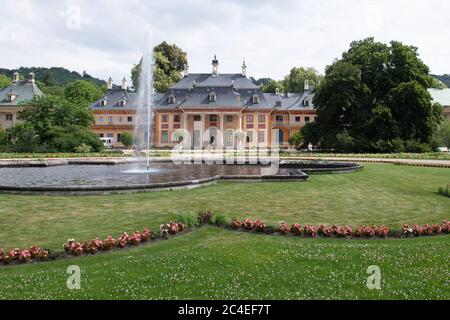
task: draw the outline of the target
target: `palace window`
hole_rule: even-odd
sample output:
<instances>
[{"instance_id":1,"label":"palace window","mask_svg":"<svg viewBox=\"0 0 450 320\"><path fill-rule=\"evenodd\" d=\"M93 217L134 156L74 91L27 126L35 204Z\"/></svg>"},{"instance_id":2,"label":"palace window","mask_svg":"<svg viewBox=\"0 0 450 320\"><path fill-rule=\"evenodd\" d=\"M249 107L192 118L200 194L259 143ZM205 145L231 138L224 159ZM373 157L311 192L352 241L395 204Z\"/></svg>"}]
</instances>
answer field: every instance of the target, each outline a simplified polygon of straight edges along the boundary
<instances>
[{"instance_id":1,"label":"palace window","mask_svg":"<svg viewBox=\"0 0 450 320\"><path fill-rule=\"evenodd\" d=\"M310 121L310 117L305 117L305 123L309 123Z\"/></svg>"},{"instance_id":2,"label":"palace window","mask_svg":"<svg viewBox=\"0 0 450 320\"><path fill-rule=\"evenodd\" d=\"M233 131L231 130L227 130L226 133L226 146L229 147L233 146L234 145L233 140Z\"/></svg>"},{"instance_id":3,"label":"palace window","mask_svg":"<svg viewBox=\"0 0 450 320\"><path fill-rule=\"evenodd\" d=\"M299 123L300 121L301 123L301 117L300 116L296 116L295 118L295 122Z\"/></svg>"},{"instance_id":4,"label":"palace window","mask_svg":"<svg viewBox=\"0 0 450 320\"><path fill-rule=\"evenodd\" d=\"M107 138L114 138L114 134L112 133L107 133Z\"/></svg>"},{"instance_id":5,"label":"palace window","mask_svg":"<svg viewBox=\"0 0 450 320\"><path fill-rule=\"evenodd\" d=\"M113 124L114 122L113 116L109 116L108 119L108 124Z\"/></svg>"},{"instance_id":6,"label":"palace window","mask_svg":"<svg viewBox=\"0 0 450 320\"><path fill-rule=\"evenodd\" d=\"M246 118L246 122L249 123L253 123L253 115L247 115Z\"/></svg>"},{"instance_id":7,"label":"palace window","mask_svg":"<svg viewBox=\"0 0 450 320\"><path fill-rule=\"evenodd\" d=\"M259 115L259 123L265 123L265 119L266 119L265 115Z\"/></svg>"},{"instance_id":8,"label":"palace window","mask_svg":"<svg viewBox=\"0 0 450 320\"><path fill-rule=\"evenodd\" d=\"M162 131L161 134L161 142L164 143L168 143L169 141L169 136L168 131Z\"/></svg>"},{"instance_id":9,"label":"palace window","mask_svg":"<svg viewBox=\"0 0 450 320\"><path fill-rule=\"evenodd\" d=\"M217 96L214 92L210 92L209 95L209 102L216 102L217 100Z\"/></svg>"},{"instance_id":10,"label":"palace window","mask_svg":"<svg viewBox=\"0 0 450 320\"><path fill-rule=\"evenodd\" d=\"M174 104L176 99L175 95L171 94L168 98L168 103L170 104Z\"/></svg>"},{"instance_id":11,"label":"palace window","mask_svg":"<svg viewBox=\"0 0 450 320\"><path fill-rule=\"evenodd\" d=\"M260 102L259 97L256 93L254 96L253 94L253 104L259 104L259 100Z\"/></svg>"},{"instance_id":12,"label":"palace window","mask_svg":"<svg viewBox=\"0 0 450 320\"><path fill-rule=\"evenodd\" d=\"M282 105L282 101L281 100L277 100L275 103L275 107L281 107Z\"/></svg>"},{"instance_id":13,"label":"palace window","mask_svg":"<svg viewBox=\"0 0 450 320\"><path fill-rule=\"evenodd\" d=\"M283 116L281 115L277 115L276 118L276 122L281 123L283 122Z\"/></svg>"},{"instance_id":14,"label":"palace window","mask_svg":"<svg viewBox=\"0 0 450 320\"><path fill-rule=\"evenodd\" d=\"M304 102L304 106L307 107L311 104L310 103L308 99L305 99Z\"/></svg>"},{"instance_id":15,"label":"palace window","mask_svg":"<svg viewBox=\"0 0 450 320\"><path fill-rule=\"evenodd\" d=\"M107 100L106 99L102 99L100 102L100 106L106 106L107 102Z\"/></svg>"},{"instance_id":16,"label":"palace window","mask_svg":"<svg viewBox=\"0 0 450 320\"><path fill-rule=\"evenodd\" d=\"M260 143L264 143L265 141L265 131L259 131L258 134L258 142Z\"/></svg>"},{"instance_id":17,"label":"palace window","mask_svg":"<svg viewBox=\"0 0 450 320\"><path fill-rule=\"evenodd\" d=\"M13 119L13 114L7 114L5 115L6 121L12 121Z\"/></svg>"},{"instance_id":18,"label":"palace window","mask_svg":"<svg viewBox=\"0 0 450 320\"><path fill-rule=\"evenodd\" d=\"M173 120L175 123L179 123L180 121L180 115L174 115Z\"/></svg>"},{"instance_id":19,"label":"palace window","mask_svg":"<svg viewBox=\"0 0 450 320\"><path fill-rule=\"evenodd\" d=\"M164 123L170 122L169 121L169 116L167 115L162 115L161 118L163 120L160 120Z\"/></svg>"},{"instance_id":20,"label":"palace window","mask_svg":"<svg viewBox=\"0 0 450 320\"><path fill-rule=\"evenodd\" d=\"M217 122L217 115L210 115L209 117L209 121L212 122Z\"/></svg>"},{"instance_id":21,"label":"palace window","mask_svg":"<svg viewBox=\"0 0 450 320\"><path fill-rule=\"evenodd\" d=\"M247 143L253 143L253 131L247 131Z\"/></svg>"},{"instance_id":22,"label":"palace window","mask_svg":"<svg viewBox=\"0 0 450 320\"><path fill-rule=\"evenodd\" d=\"M99 116L97 119L98 123L103 123L103 116Z\"/></svg>"},{"instance_id":23,"label":"palace window","mask_svg":"<svg viewBox=\"0 0 450 320\"><path fill-rule=\"evenodd\" d=\"M132 123L133 121L133 117L129 116L127 118L127 123Z\"/></svg>"},{"instance_id":24,"label":"palace window","mask_svg":"<svg viewBox=\"0 0 450 320\"><path fill-rule=\"evenodd\" d=\"M226 117L226 121L229 122L233 122L233 115L227 115Z\"/></svg>"},{"instance_id":25,"label":"palace window","mask_svg":"<svg viewBox=\"0 0 450 320\"><path fill-rule=\"evenodd\" d=\"M122 116L118 116L118 122L119 124L123 123L123 117Z\"/></svg>"},{"instance_id":26,"label":"palace window","mask_svg":"<svg viewBox=\"0 0 450 320\"><path fill-rule=\"evenodd\" d=\"M119 101L119 106L123 107L124 106L126 105L127 101L124 99L123 99Z\"/></svg>"},{"instance_id":27,"label":"palace window","mask_svg":"<svg viewBox=\"0 0 450 320\"><path fill-rule=\"evenodd\" d=\"M200 115L195 115L194 117L194 121L196 121L197 122L202 120Z\"/></svg>"}]
</instances>

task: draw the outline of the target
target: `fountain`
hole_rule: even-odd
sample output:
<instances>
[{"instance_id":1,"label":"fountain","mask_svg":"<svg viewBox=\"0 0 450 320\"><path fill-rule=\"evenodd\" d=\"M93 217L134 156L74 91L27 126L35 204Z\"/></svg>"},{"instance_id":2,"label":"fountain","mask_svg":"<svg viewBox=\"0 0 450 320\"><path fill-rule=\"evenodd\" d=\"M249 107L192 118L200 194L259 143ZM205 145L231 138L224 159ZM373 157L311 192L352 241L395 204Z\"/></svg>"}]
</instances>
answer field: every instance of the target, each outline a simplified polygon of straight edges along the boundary
<instances>
[{"instance_id":1,"label":"fountain","mask_svg":"<svg viewBox=\"0 0 450 320\"><path fill-rule=\"evenodd\" d=\"M143 55L141 62L141 69L137 94L136 107L137 105L136 115L135 138L135 150L134 155L136 162L136 167L126 171L126 173L153 173L158 171L158 169L150 167L151 136L152 132L152 122L153 114L152 110L154 89L153 86L153 71L154 67L153 46L153 38L150 32L147 32L145 39L145 43ZM141 166L145 161L145 167ZM145 159L143 159L143 154L145 155Z\"/></svg>"}]
</instances>

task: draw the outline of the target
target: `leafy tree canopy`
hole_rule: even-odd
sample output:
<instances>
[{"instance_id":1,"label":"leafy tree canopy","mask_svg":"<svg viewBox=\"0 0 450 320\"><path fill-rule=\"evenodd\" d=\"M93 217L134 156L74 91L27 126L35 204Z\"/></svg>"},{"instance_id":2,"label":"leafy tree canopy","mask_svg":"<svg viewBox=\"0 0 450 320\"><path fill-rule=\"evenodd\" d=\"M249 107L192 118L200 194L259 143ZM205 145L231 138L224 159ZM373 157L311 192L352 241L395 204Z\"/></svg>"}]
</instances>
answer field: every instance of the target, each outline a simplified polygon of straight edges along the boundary
<instances>
[{"instance_id":1,"label":"leafy tree canopy","mask_svg":"<svg viewBox=\"0 0 450 320\"><path fill-rule=\"evenodd\" d=\"M11 83L11 82L10 78L9 78L5 76L0 74L0 89L2 89L9 86Z\"/></svg>"},{"instance_id":2,"label":"leafy tree canopy","mask_svg":"<svg viewBox=\"0 0 450 320\"><path fill-rule=\"evenodd\" d=\"M155 69L154 72L154 87L159 92L164 92L172 85L181 79L181 73L184 69L184 67L187 63L187 55L184 51L174 44L171 45L164 41L154 48ZM133 67L131 73L133 86L137 89L139 86L139 81L142 65L142 58L139 63Z\"/></svg>"},{"instance_id":3,"label":"leafy tree canopy","mask_svg":"<svg viewBox=\"0 0 450 320\"><path fill-rule=\"evenodd\" d=\"M291 70L289 75L285 77L284 82L284 87L287 92L296 93L303 92L304 88L305 80L308 80L311 86L318 86L321 80L322 76L313 68L295 67L291 69Z\"/></svg>"},{"instance_id":4,"label":"leafy tree canopy","mask_svg":"<svg viewBox=\"0 0 450 320\"><path fill-rule=\"evenodd\" d=\"M317 121L306 126L302 132L306 140L319 144L323 148L341 151L376 152L390 152L403 147L416 150L425 150L441 119L442 109L437 105L433 105L431 97L427 91L433 82L429 69L418 56L417 48L393 41L388 45L375 41L372 37L364 40L352 42L349 50L343 54L342 58L326 68L326 73L321 85L317 88L314 102L317 109Z\"/></svg>"},{"instance_id":5,"label":"leafy tree canopy","mask_svg":"<svg viewBox=\"0 0 450 320\"><path fill-rule=\"evenodd\" d=\"M94 102L99 99L103 95L103 91L92 83L82 80L78 80L71 83L65 88L64 93L66 99L72 102L84 102L89 104Z\"/></svg>"}]
</instances>

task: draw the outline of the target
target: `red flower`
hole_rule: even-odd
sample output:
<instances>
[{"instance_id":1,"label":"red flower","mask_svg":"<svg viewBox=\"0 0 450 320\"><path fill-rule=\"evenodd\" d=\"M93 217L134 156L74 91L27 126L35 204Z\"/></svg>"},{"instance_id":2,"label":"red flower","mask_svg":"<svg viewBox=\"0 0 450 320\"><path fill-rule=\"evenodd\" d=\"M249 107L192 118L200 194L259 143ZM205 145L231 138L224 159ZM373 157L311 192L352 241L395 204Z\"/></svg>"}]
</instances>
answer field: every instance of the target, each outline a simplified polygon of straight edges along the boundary
<instances>
[{"instance_id":1,"label":"red flower","mask_svg":"<svg viewBox=\"0 0 450 320\"><path fill-rule=\"evenodd\" d=\"M300 224L293 224L291 227L291 233L292 233L298 236L303 234L304 230Z\"/></svg>"},{"instance_id":2,"label":"red flower","mask_svg":"<svg viewBox=\"0 0 450 320\"><path fill-rule=\"evenodd\" d=\"M279 225L278 230L281 234L285 235L291 232L291 228L290 227L286 222L282 221Z\"/></svg>"},{"instance_id":3,"label":"red flower","mask_svg":"<svg viewBox=\"0 0 450 320\"><path fill-rule=\"evenodd\" d=\"M242 223L243 222L239 221L236 217L232 219L231 225L234 229L238 229L242 227Z\"/></svg>"},{"instance_id":4,"label":"red flower","mask_svg":"<svg viewBox=\"0 0 450 320\"><path fill-rule=\"evenodd\" d=\"M19 261L24 263L25 262L29 261L30 259L31 261L31 256L30 252L26 249L24 249L20 251L18 258Z\"/></svg>"},{"instance_id":5,"label":"red flower","mask_svg":"<svg viewBox=\"0 0 450 320\"><path fill-rule=\"evenodd\" d=\"M306 225L304 230L305 234L305 235L315 237L316 235L316 227L314 226Z\"/></svg>"}]
</instances>

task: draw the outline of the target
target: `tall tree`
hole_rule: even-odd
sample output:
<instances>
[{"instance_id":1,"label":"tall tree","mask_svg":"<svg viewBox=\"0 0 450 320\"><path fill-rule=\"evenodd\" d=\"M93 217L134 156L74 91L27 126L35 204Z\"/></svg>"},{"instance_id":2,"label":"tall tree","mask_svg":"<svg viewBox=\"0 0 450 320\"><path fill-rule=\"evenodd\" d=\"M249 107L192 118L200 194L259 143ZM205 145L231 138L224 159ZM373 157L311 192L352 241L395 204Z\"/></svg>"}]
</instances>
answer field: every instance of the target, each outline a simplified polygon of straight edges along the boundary
<instances>
[{"instance_id":1,"label":"tall tree","mask_svg":"<svg viewBox=\"0 0 450 320\"><path fill-rule=\"evenodd\" d=\"M101 89L92 83L84 80L78 80L71 83L65 88L64 93L66 99L72 102L77 102L92 103L99 99L103 93Z\"/></svg>"},{"instance_id":2,"label":"tall tree","mask_svg":"<svg viewBox=\"0 0 450 320\"><path fill-rule=\"evenodd\" d=\"M9 86L11 84L11 80L9 78L4 75L1 75L0 73L0 89L2 89Z\"/></svg>"},{"instance_id":3,"label":"tall tree","mask_svg":"<svg viewBox=\"0 0 450 320\"><path fill-rule=\"evenodd\" d=\"M417 48L393 41L388 45L375 41L372 37L364 40L352 42L348 51L343 54L342 58L326 68L326 73L323 81L316 91L315 100L317 111L317 122L309 125L303 131L305 139L320 143L323 148L333 148L338 150L369 151L373 152L392 151L399 141L415 149L417 145L429 143L433 133L441 119L442 109L437 105L433 105L431 97L427 91L433 81L428 68L419 57Z\"/></svg>"},{"instance_id":4,"label":"tall tree","mask_svg":"<svg viewBox=\"0 0 450 320\"><path fill-rule=\"evenodd\" d=\"M291 70L289 75L285 77L284 81L284 85L286 92L290 92L294 93L303 92L304 88L305 80L309 80L310 85L315 86L319 85L320 82L323 77L313 68L295 67L291 69Z\"/></svg>"},{"instance_id":5,"label":"tall tree","mask_svg":"<svg viewBox=\"0 0 450 320\"><path fill-rule=\"evenodd\" d=\"M184 69L184 67L187 63L187 53L174 44L171 45L164 41L154 48L155 69L154 72L154 87L159 92L164 92L173 84L181 79L181 73ZM141 61L131 69L133 87L137 89L139 86L139 81L142 65L142 58Z\"/></svg>"}]
</instances>

